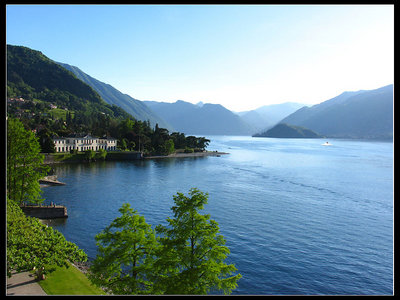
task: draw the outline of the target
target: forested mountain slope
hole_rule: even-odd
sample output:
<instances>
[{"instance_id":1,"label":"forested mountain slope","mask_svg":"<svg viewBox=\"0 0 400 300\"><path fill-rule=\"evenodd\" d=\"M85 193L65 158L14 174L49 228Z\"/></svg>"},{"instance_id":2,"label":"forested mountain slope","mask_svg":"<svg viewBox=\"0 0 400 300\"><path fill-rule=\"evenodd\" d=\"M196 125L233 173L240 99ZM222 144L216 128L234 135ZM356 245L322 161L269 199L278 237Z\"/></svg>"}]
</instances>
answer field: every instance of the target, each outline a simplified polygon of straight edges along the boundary
<instances>
[{"instance_id":1,"label":"forested mountain slope","mask_svg":"<svg viewBox=\"0 0 400 300\"><path fill-rule=\"evenodd\" d=\"M126 117L129 115L125 111L117 106L106 103L97 92L79 79L72 73L54 62L39 51L33 50L26 47L20 46L7 45L7 97L21 97L30 100L39 100L63 107L73 111L77 111L88 114L101 113L109 115L113 117Z\"/></svg>"},{"instance_id":2,"label":"forested mountain slope","mask_svg":"<svg viewBox=\"0 0 400 300\"><path fill-rule=\"evenodd\" d=\"M56 62L61 66L75 74L76 77L84 82L93 88L107 103L116 105L122 108L136 119L140 120L145 121L149 120L153 127L157 122L160 127L166 128L171 131L173 128L163 120L144 103L142 101L135 99L128 95L121 92L112 86L106 83L100 81L96 79L85 73L77 67L69 65L65 63Z\"/></svg>"},{"instance_id":3,"label":"forested mountain slope","mask_svg":"<svg viewBox=\"0 0 400 300\"><path fill-rule=\"evenodd\" d=\"M336 97L311 107L304 107L285 118L280 122L293 125L302 126L311 129L319 134L331 137L346 138L384 139L393 137L393 84L373 90L350 92L346 92Z\"/></svg>"}]
</instances>

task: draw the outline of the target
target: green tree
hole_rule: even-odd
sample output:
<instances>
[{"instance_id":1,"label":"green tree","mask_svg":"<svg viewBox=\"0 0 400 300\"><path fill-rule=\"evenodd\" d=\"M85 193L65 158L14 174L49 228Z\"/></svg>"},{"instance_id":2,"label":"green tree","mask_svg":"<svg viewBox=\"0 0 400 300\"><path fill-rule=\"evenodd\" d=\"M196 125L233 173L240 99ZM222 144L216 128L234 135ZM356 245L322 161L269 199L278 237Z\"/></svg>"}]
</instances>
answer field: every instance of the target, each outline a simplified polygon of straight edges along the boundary
<instances>
[{"instance_id":1,"label":"green tree","mask_svg":"<svg viewBox=\"0 0 400 300\"><path fill-rule=\"evenodd\" d=\"M89 149L90 150L86 150L85 153L85 159L90 162L91 161L95 158L96 154L97 153L93 150Z\"/></svg>"},{"instance_id":2,"label":"green tree","mask_svg":"<svg viewBox=\"0 0 400 300\"><path fill-rule=\"evenodd\" d=\"M170 139L168 130L163 128L159 128L158 124L156 124L154 131L154 132L151 137L151 145L154 149L156 154L165 155L167 154L166 144L166 141Z\"/></svg>"},{"instance_id":3,"label":"green tree","mask_svg":"<svg viewBox=\"0 0 400 300\"><path fill-rule=\"evenodd\" d=\"M129 150L132 151L135 149L136 145L137 144L133 141L130 141L128 145Z\"/></svg>"},{"instance_id":4,"label":"green tree","mask_svg":"<svg viewBox=\"0 0 400 300\"><path fill-rule=\"evenodd\" d=\"M174 132L169 136L173 139L174 143L176 149L184 149L186 146L186 139L184 133Z\"/></svg>"},{"instance_id":5,"label":"green tree","mask_svg":"<svg viewBox=\"0 0 400 300\"><path fill-rule=\"evenodd\" d=\"M165 149L166 153L164 154L168 155L174 152L175 150L174 143L172 139L168 139L165 143Z\"/></svg>"},{"instance_id":6,"label":"green tree","mask_svg":"<svg viewBox=\"0 0 400 300\"><path fill-rule=\"evenodd\" d=\"M66 117L66 121L67 125L71 125L70 124L72 121L72 116L70 112L68 111L67 110Z\"/></svg>"},{"instance_id":7,"label":"green tree","mask_svg":"<svg viewBox=\"0 0 400 300\"><path fill-rule=\"evenodd\" d=\"M43 153L53 153L55 152L55 148L54 143L51 137L51 131L50 133L49 129L46 128L42 130L38 133L38 136L42 154Z\"/></svg>"},{"instance_id":8,"label":"green tree","mask_svg":"<svg viewBox=\"0 0 400 300\"><path fill-rule=\"evenodd\" d=\"M118 141L117 146L118 148L122 150L126 150L127 148L127 140L126 138L122 138L122 139Z\"/></svg>"},{"instance_id":9,"label":"green tree","mask_svg":"<svg viewBox=\"0 0 400 300\"><path fill-rule=\"evenodd\" d=\"M144 217L139 215L126 203L118 210L122 215L114 220L111 224L95 237L98 248L98 253L90 269L90 273L89 277L94 284L105 288L110 292L114 294L147 294L154 293L152 284L148 279L152 269L154 252L157 246L156 238L151 226L146 223Z\"/></svg>"},{"instance_id":10,"label":"green tree","mask_svg":"<svg viewBox=\"0 0 400 300\"><path fill-rule=\"evenodd\" d=\"M132 131L133 128L135 123L132 119L128 118L127 118L122 121L121 120L120 127L120 131L122 136L126 136L126 134L131 131Z\"/></svg>"},{"instance_id":11,"label":"green tree","mask_svg":"<svg viewBox=\"0 0 400 300\"><path fill-rule=\"evenodd\" d=\"M23 125L18 119L8 118L7 123L7 195L12 200L21 203L25 201L35 203L43 201L40 197L41 192L38 180L42 178L47 174L49 167L43 164L44 156L40 154L41 149L38 141L34 133L25 129Z\"/></svg>"},{"instance_id":12,"label":"green tree","mask_svg":"<svg viewBox=\"0 0 400 300\"><path fill-rule=\"evenodd\" d=\"M198 138L197 139L197 148L201 148L199 149L203 150L209 145L210 141L211 140L204 138L206 137L200 137Z\"/></svg>"},{"instance_id":13,"label":"green tree","mask_svg":"<svg viewBox=\"0 0 400 300\"><path fill-rule=\"evenodd\" d=\"M167 218L168 226L156 226L156 232L160 234L159 238L161 246L154 269L158 277L155 281L156 288L164 291L165 294L206 294L211 291L221 290L228 295L237 285L237 281L241 278L240 274L232 275L236 270L233 264L229 265L224 262L230 252L226 246L224 237L219 234L218 222L211 220L208 214L203 215L198 212L204 208L208 200L208 195L194 188L189 191L189 196L179 193L173 197L175 204L172 208L174 219Z\"/></svg>"},{"instance_id":14,"label":"green tree","mask_svg":"<svg viewBox=\"0 0 400 300\"><path fill-rule=\"evenodd\" d=\"M66 240L64 236L56 230L41 223L39 219L25 216L18 204L11 200L7 199L7 249L6 253L7 259L7 274L9 278L13 269L18 272L27 271L31 271L34 267L37 272L38 278L43 279L43 275L55 269L47 267L51 265L64 266L69 267L69 261L76 261L83 262L87 260L86 254L74 244Z\"/></svg>"},{"instance_id":15,"label":"green tree","mask_svg":"<svg viewBox=\"0 0 400 300\"><path fill-rule=\"evenodd\" d=\"M103 149L99 149L97 153L95 154L95 158L101 160L105 160L105 159L107 155L107 151Z\"/></svg>"},{"instance_id":16,"label":"green tree","mask_svg":"<svg viewBox=\"0 0 400 300\"><path fill-rule=\"evenodd\" d=\"M186 139L186 146L190 148L195 148L197 144L196 137L194 136L187 136Z\"/></svg>"}]
</instances>

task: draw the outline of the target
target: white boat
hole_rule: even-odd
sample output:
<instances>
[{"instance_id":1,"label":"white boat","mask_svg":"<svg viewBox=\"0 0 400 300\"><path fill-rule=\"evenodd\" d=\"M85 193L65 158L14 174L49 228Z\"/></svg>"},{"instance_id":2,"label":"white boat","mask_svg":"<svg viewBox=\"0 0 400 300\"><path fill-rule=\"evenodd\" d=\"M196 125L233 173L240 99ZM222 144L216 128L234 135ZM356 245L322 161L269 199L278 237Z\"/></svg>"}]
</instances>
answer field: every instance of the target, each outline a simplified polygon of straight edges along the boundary
<instances>
[{"instance_id":1,"label":"white boat","mask_svg":"<svg viewBox=\"0 0 400 300\"><path fill-rule=\"evenodd\" d=\"M325 143L320 145L326 146L330 146L333 145L328 142Z\"/></svg>"}]
</instances>

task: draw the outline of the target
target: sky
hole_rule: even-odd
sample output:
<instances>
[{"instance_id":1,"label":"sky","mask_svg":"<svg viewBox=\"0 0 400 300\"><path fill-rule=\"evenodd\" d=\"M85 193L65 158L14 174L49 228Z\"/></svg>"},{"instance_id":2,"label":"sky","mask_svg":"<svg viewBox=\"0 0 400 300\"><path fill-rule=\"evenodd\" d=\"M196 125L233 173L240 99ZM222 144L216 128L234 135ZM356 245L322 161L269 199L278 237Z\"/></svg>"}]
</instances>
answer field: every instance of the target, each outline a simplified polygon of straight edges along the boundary
<instances>
[{"instance_id":1,"label":"sky","mask_svg":"<svg viewBox=\"0 0 400 300\"><path fill-rule=\"evenodd\" d=\"M76 66L89 75L112 86L136 99L169 102L182 100L193 103L201 102L219 104L233 111L247 111L266 105L288 102L297 102L309 105L317 104L334 97L345 91L368 90L394 83L394 5L6 5L6 44L25 46L40 51L52 60Z\"/></svg>"}]
</instances>

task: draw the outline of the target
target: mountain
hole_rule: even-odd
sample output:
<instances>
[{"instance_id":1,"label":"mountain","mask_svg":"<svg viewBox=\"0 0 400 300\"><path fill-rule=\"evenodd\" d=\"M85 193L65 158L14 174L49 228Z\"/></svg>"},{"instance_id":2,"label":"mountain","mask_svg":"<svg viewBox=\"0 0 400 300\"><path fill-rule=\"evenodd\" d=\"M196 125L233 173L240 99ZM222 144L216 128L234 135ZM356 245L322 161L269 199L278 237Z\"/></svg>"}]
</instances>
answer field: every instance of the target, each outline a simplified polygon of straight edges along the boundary
<instances>
[{"instance_id":1,"label":"mountain","mask_svg":"<svg viewBox=\"0 0 400 300\"><path fill-rule=\"evenodd\" d=\"M110 85L102 82L92 77L85 73L77 67L73 66L64 63L56 62L61 66L70 71L78 78L93 88L107 103L116 105L122 108L136 119L140 120L145 121L149 120L154 127L157 122L160 127L166 128L171 131L173 127L163 120L160 117L141 101L133 98L126 94L121 93L121 92Z\"/></svg>"},{"instance_id":2,"label":"mountain","mask_svg":"<svg viewBox=\"0 0 400 300\"><path fill-rule=\"evenodd\" d=\"M323 137L319 135L313 131L309 129L303 127L291 125L283 123L279 123L272 128L263 133L259 134L253 135L253 137L262 137L285 138L320 138Z\"/></svg>"},{"instance_id":3,"label":"mountain","mask_svg":"<svg viewBox=\"0 0 400 300\"><path fill-rule=\"evenodd\" d=\"M393 138L393 84L392 84L373 90L364 90L353 92L345 92L336 97L311 107L304 107L283 119L280 123L285 123L293 125L306 127L320 134L328 137L343 138L384 139Z\"/></svg>"},{"instance_id":4,"label":"mountain","mask_svg":"<svg viewBox=\"0 0 400 300\"><path fill-rule=\"evenodd\" d=\"M92 114L99 113L115 117L126 117L130 116L124 110L117 106L106 103L97 92L88 85L80 80L75 75L59 65L38 51L22 46L7 45L7 97L22 97L30 100L34 99L60 106L68 109L72 111L78 111L87 115Z\"/></svg>"},{"instance_id":5,"label":"mountain","mask_svg":"<svg viewBox=\"0 0 400 300\"><path fill-rule=\"evenodd\" d=\"M291 102L285 102L285 103L262 106L254 110L241 112L237 113L245 122L254 127L255 132L269 129L281 120L294 112L300 108L304 106L304 104Z\"/></svg>"},{"instance_id":6,"label":"mountain","mask_svg":"<svg viewBox=\"0 0 400 300\"><path fill-rule=\"evenodd\" d=\"M249 135L253 133L251 126L244 122L240 117L224 107L222 105L216 104L203 103L195 105L181 100L179 100L174 103L159 102L153 101L144 101L149 107L177 131L187 134L218 135Z\"/></svg>"}]
</instances>

